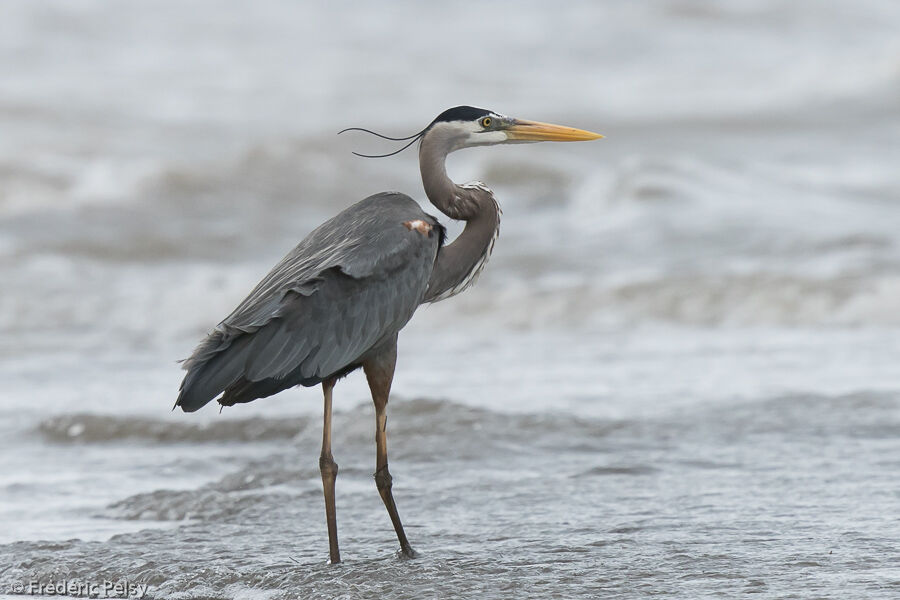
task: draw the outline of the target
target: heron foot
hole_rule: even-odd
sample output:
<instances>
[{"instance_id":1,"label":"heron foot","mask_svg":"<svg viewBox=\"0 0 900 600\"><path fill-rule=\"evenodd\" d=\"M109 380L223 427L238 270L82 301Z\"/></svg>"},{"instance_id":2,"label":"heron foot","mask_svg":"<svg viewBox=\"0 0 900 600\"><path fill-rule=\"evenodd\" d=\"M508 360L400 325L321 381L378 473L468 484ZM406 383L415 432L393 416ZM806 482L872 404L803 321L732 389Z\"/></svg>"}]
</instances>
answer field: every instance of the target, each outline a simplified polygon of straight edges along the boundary
<instances>
[{"instance_id":1,"label":"heron foot","mask_svg":"<svg viewBox=\"0 0 900 600\"><path fill-rule=\"evenodd\" d=\"M397 557L404 560L418 558L420 555L411 546L407 545L400 548L397 552Z\"/></svg>"}]
</instances>

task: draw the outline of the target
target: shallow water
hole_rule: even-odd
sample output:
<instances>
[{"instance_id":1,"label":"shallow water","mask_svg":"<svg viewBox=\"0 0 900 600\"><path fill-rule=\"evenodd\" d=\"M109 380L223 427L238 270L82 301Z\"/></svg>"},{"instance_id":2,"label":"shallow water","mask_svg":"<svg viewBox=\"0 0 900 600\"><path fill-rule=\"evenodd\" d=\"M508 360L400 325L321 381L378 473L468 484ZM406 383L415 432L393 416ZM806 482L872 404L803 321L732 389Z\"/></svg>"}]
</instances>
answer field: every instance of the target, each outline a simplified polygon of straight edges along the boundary
<instances>
[{"instance_id":1,"label":"shallow water","mask_svg":"<svg viewBox=\"0 0 900 600\"><path fill-rule=\"evenodd\" d=\"M583 418L570 415L502 414L446 401L400 400L391 408L392 456L397 474L394 490L420 557L411 561L395 557L393 533L378 499L369 469L372 410L367 403L336 415L335 444L339 451L338 509L345 564L335 568L322 564L327 541L322 522L320 479L314 460L319 419L246 419L215 426L163 428L150 420L137 424L82 415L45 423L41 433L47 443L79 451L86 445L148 453L173 444L188 456L214 454L230 468L204 485L131 494L95 511L92 518L144 525L144 529L94 541L15 542L2 547L7 579L109 579L125 576L151 585L155 597L240 597L254 589L261 597L353 597L381 593L400 598L442 595L487 597L618 594L628 597L680 593L690 596L757 592L775 596L805 595L890 596L896 591L898 571L895 533L886 528L896 510L896 441L900 431L896 394L858 393L838 396L798 395L696 407L665 416L630 419ZM163 480L168 465L142 467L145 476ZM200 459L182 457L196 469Z\"/></svg>"},{"instance_id":2,"label":"shallow water","mask_svg":"<svg viewBox=\"0 0 900 600\"><path fill-rule=\"evenodd\" d=\"M455 10L404 3L376 9L359 2L325 10L277 0L224 10L212 3L6 3L0 29L0 407L0 596L30 582L130 580L156 598L431 597L707 597L754 593L769 597L895 598L900 592L900 367L900 174L896 162L900 139L900 11L894 2L731 2L727 7L663 0L652 2L573 3L553 14L538 3L460 3ZM401 189L423 200L413 153L371 162L349 154L390 149L368 137L333 136L341 128L359 124L403 136L458 102L601 131L608 137L598 143L471 150L450 158L451 176L488 182L504 208L500 241L478 285L455 299L422 309L402 334L388 430L394 493L418 559L402 560L374 483L373 409L361 376L350 376L336 388L334 443L342 566L326 566L327 542L317 461L322 411L319 390L296 390L218 414L212 407L193 415L169 412L181 377L177 362L313 226L355 200L381 189Z\"/></svg>"}]
</instances>

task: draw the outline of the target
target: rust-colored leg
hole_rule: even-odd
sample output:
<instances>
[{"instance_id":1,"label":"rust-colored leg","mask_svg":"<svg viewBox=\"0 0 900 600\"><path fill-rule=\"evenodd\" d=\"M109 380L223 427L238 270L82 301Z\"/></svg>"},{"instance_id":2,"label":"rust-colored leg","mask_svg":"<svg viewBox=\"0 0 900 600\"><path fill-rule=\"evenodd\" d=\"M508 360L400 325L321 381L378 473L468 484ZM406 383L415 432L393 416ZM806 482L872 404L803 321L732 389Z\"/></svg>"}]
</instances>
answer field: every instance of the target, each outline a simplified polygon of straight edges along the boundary
<instances>
[{"instance_id":1,"label":"rust-colored leg","mask_svg":"<svg viewBox=\"0 0 900 600\"><path fill-rule=\"evenodd\" d=\"M332 392L336 382L333 378L322 382L324 394L324 410L323 441L319 464L323 484L329 541L330 563L336 564L341 562L337 535L335 494L335 482L338 471L338 465L334 462L331 451Z\"/></svg>"},{"instance_id":2,"label":"rust-colored leg","mask_svg":"<svg viewBox=\"0 0 900 600\"><path fill-rule=\"evenodd\" d=\"M375 406L376 416L376 471L374 475L377 488L389 514L400 544L402 554L408 557L416 556L406 537L392 494L392 478L388 468L386 440L386 410L396 362L397 351L395 343L391 348L363 365Z\"/></svg>"}]
</instances>

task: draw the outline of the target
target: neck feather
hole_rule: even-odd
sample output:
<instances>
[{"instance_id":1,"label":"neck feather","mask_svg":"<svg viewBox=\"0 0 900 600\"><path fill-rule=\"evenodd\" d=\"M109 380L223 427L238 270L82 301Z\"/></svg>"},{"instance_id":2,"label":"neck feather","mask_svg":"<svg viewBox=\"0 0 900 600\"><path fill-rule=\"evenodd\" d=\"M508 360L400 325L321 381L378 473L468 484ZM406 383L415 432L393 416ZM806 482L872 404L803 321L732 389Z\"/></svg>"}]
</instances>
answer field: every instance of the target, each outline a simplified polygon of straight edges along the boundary
<instances>
[{"instance_id":1,"label":"neck feather","mask_svg":"<svg viewBox=\"0 0 900 600\"><path fill-rule=\"evenodd\" d=\"M426 194L431 202L442 212L452 219L467 221L464 230L452 243L442 248L437 257L424 302L432 302L444 299L459 293L474 283L489 259L495 241L498 235L501 211L490 189L478 182L458 186L446 175L445 156L454 148L445 140L429 139L427 133L420 148L420 168Z\"/></svg>"}]
</instances>

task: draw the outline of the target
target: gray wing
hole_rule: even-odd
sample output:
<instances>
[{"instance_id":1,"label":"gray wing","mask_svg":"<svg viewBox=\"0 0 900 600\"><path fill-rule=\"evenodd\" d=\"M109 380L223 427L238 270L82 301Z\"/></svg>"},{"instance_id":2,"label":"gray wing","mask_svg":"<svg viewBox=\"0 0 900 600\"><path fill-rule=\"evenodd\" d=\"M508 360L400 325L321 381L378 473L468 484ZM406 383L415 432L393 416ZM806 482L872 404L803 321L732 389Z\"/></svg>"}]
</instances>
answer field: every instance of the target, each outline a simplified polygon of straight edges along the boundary
<instances>
[{"instance_id":1,"label":"gray wing","mask_svg":"<svg viewBox=\"0 0 900 600\"><path fill-rule=\"evenodd\" d=\"M408 321L423 298L438 249L443 240L443 228L406 195L387 192L366 198L320 226L275 266L251 293L199 346L183 366L187 370L176 405L190 413L224 392L220 403L228 405L270 395L294 385L312 385L352 367L369 350L392 338ZM427 233L403 225L419 219L429 225Z\"/></svg>"}]
</instances>

